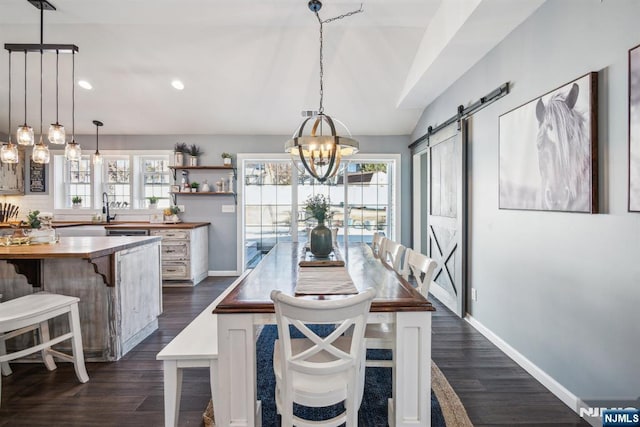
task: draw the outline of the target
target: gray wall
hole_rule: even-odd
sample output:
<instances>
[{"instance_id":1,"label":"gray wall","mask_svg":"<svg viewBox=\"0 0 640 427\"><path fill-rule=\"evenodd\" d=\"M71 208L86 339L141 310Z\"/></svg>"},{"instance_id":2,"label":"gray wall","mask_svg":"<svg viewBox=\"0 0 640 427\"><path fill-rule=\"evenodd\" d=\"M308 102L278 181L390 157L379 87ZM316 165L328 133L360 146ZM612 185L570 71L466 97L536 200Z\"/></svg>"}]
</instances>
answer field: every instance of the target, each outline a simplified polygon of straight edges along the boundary
<instances>
[{"instance_id":1,"label":"gray wall","mask_svg":"<svg viewBox=\"0 0 640 427\"><path fill-rule=\"evenodd\" d=\"M240 153L283 153L284 143L290 136L255 136L193 135L185 136L163 135L125 136L119 135L100 135L100 150L134 150L139 149L152 150L171 150L177 141L199 145L205 153L201 158L200 165L218 165L222 163L220 156L221 152ZM209 229L209 270L218 271L236 271L237 231L237 213L221 213L222 205L233 204L233 198L221 196L211 197L198 197L178 196L178 204L185 204L186 211L182 216L183 221L207 221L212 223ZM410 173L409 136L404 136L357 136L360 146L361 153L382 153L401 154L401 188L410 188ZM406 244L410 241L411 228L410 198L406 192L402 197L401 226L402 241ZM77 138L84 150L95 150L95 135L81 135ZM200 182L206 178L211 186L219 177L228 174L224 172L220 174L189 174Z\"/></svg>"},{"instance_id":2,"label":"gray wall","mask_svg":"<svg viewBox=\"0 0 640 427\"><path fill-rule=\"evenodd\" d=\"M425 110L413 135L413 139L424 133L428 125L443 121L454 113L456 104L472 102L508 80L514 85L509 95L475 115L471 122L469 148L469 207L469 284L477 289L478 302L470 302L470 314L581 399L637 398L640 394L640 215L627 212L627 102L627 50L640 43L638 23L640 0L597 1L573 0L550 0ZM601 215L498 210L498 116L589 71L600 71L599 152Z\"/></svg>"}]
</instances>

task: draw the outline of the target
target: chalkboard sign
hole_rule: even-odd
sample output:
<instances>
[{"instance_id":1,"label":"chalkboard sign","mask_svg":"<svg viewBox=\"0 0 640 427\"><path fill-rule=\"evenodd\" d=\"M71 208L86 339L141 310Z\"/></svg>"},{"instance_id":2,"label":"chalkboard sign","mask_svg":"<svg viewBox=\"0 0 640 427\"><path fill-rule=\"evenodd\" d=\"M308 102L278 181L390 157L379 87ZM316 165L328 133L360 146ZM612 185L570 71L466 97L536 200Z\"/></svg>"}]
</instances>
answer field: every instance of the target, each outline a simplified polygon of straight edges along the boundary
<instances>
[{"instance_id":1,"label":"chalkboard sign","mask_svg":"<svg viewBox=\"0 0 640 427\"><path fill-rule=\"evenodd\" d=\"M30 193L46 193L46 164L39 164L34 162L30 162L29 179L29 189Z\"/></svg>"}]
</instances>

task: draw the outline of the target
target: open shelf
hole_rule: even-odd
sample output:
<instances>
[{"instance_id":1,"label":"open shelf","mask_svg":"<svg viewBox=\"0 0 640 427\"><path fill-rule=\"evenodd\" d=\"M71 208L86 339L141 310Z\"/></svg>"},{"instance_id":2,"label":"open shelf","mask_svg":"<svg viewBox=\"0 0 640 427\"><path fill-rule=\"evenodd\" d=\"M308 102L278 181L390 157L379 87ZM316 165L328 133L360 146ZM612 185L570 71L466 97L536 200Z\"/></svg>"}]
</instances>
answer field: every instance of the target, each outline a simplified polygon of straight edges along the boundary
<instances>
[{"instance_id":1,"label":"open shelf","mask_svg":"<svg viewBox=\"0 0 640 427\"><path fill-rule=\"evenodd\" d=\"M235 192L169 192L174 200L174 204L176 204L175 200L177 195L196 196L233 196L236 204L237 204L237 196Z\"/></svg>"}]
</instances>

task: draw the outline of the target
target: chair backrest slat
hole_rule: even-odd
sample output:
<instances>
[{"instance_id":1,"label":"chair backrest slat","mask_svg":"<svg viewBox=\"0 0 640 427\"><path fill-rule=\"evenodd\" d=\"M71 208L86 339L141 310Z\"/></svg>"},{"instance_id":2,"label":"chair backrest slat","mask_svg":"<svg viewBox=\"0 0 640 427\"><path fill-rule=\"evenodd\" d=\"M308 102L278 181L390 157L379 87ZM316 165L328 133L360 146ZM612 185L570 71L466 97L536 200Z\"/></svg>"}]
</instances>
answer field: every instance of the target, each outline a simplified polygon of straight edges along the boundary
<instances>
[{"instance_id":1,"label":"chair backrest slat","mask_svg":"<svg viewBox=\"0 0 640 427\"><path fill-rule=\"evenodd\" d=\"M354 366L361 357L364 346L364 332L367 317L371 303L375 295L375 290L370 288L360 294L342 299L318 301L293 297L274 290L271 294L275 307L279 338L282 346L282 371L285 376L288 369L308 374L325 375L343 371ZM293 354L291 342L291 335L290 326L294 326L306 338L310 341L310 347L299 353ZM307 324L336 324L335 330L326 337L322 337L311 328ZM353 331L349 350L335 347L335 341L352 327ZM323 362L313 361L314 356L324 352Z\"/></svg>"}]
</instances>

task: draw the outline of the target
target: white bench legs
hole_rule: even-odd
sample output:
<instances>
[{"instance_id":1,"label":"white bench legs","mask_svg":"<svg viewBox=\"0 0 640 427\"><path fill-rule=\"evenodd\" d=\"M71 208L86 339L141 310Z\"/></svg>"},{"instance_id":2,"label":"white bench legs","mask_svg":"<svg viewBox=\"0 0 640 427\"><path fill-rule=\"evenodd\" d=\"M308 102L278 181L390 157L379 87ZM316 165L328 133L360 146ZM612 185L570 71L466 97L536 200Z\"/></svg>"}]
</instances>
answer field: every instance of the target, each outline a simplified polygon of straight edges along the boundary
<instances>
[{"instance_id":1,"label":"white bench legs","mask_svg":"<svg viewBox=\"0 0 640 427\"><path fill-rule=\"evenodd\" d=\"M217 390L217 385L215 381L217 374L217 357L216 359L182 360L163 360L164 380L164 387L165 427L173 427L178 425L179 414L182 386L183 368L209 368L210 374L210 387L214 401Z\"/></svg>"}]
</instances>

